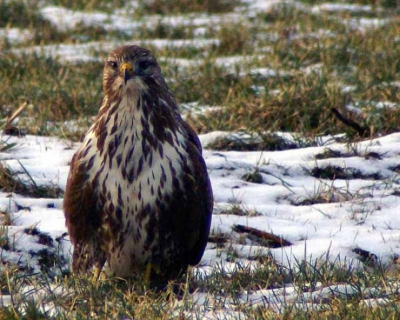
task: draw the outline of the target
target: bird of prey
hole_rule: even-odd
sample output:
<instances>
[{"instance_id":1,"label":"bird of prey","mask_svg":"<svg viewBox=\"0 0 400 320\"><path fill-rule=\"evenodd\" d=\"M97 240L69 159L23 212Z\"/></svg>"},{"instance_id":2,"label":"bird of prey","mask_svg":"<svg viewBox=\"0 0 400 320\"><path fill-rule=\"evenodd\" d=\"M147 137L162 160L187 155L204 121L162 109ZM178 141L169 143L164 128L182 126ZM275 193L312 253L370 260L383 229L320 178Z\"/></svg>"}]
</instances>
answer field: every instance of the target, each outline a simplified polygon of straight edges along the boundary
<instances>
[{"instance_id":1,"label":"bird of prey","mask_svg":"<svg viewBox=\"0 0 400 320\"><path fill-rule=\"evenodd\" d=\"M72 267L74 273L86 272L93 268L100 270L105 266L109 273L119 277L148 274L151 279L167 280L176 278L190 265L198 264L204 252L209 234L213 207L213 196L210 182L198 137L192 129L180 116L175 100L164 79L157 61L149 50L133 45L116 48L107 58L103 73L103 101L94 123L88 131L82 144L72 158L64 199L64 210L69 237L74 247Z\"/></svg>"}]
</instances>

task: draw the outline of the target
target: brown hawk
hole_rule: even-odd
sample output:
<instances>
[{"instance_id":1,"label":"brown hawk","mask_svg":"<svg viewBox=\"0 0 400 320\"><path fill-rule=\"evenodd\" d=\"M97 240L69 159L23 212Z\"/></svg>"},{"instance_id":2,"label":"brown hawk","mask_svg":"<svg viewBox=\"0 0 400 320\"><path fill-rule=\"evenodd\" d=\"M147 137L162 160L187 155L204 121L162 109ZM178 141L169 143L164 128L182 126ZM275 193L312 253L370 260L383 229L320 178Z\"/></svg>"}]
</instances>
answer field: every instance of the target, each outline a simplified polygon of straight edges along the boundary
<instances>
[{"instance_id":1,"label":"brown hawk","mask_svg":"<svg viewBox=\"0 0 400 320\"><path fill-rule=\"evenodd\" d=\"M161 73L161 69L151 52L140 46L121 46L110 54L105 64L103 75L103 101L96 120L87 133L82 144L73 157L67 183L64 201L64 209L69 236L74 247L73 258L73 272L85 272L93 266L101 270L107 261L108 270L119 278L147 272L151 267L151 277L166 280L176 277L190 265L196 265L203 255L209 234L213 204L212 190L198 137L188 124L182 120L175 101Z\"/></svg>"}]
</instances>

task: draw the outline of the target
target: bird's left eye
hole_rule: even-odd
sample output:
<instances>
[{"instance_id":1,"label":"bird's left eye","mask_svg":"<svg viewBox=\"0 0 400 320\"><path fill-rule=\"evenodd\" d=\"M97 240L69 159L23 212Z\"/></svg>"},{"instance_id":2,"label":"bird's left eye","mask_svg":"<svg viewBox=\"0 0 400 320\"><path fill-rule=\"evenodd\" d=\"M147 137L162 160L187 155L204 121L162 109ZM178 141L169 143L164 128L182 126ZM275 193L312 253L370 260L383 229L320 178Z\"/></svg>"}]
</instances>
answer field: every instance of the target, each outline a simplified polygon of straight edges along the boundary
<instances>
[{"instance_id":1,"label":"bird's left eye","mask_svg":"<svg viewBox=\"0 0 400 320\"><path fill-rule=\"evenodd\" d=\"M145 70L149 68L152 64L152 62L147 60L142 60L144 61L140 61L138 64L138 65L141 70Z\"/></svg>"},{"instance_id":2,"label":"bird's left eye","mask_svg":"<svg viewBox=\"0 0 400 320\"><path fill-rule=\"evenodd\" d=\"M108 62L107 62L109 66L113 69L117 69L118 65L116 61L109 60Z\"/></svg>"}]
</instances>

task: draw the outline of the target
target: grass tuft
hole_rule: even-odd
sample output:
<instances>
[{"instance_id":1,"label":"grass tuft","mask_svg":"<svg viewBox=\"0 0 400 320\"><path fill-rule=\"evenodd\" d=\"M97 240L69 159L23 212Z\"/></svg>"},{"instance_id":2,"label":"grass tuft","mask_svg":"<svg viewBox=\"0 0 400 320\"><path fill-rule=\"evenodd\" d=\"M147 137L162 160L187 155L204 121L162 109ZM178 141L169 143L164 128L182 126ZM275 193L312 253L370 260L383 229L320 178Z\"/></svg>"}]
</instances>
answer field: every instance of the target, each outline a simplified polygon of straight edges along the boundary
<instances>
[{"instance_id":1,"label":"grass tuft","mask_svg":"<svg viewBox=\"0 0 400 320\"><path fill-rule=\"evenodd\" d=\"M313 177L332 180L337 179L349 180L356 179L363 179L380 180L384 179L379 172L368 174L363 174L360 170L353 168L344 168L337 166L328 165L324 167L316 167L311 170L310 173Z\"/></svg>"},{"instance_id":2,"label":"grass tuft","mask_svg":"<svg viewBox=\"0 0 400 320\"><path fill-rule=\"evenodd\" d=\"M255 216L259 216L262 215L258 212L256 210L247 208L237 203L233 203L229 208L223 210L218 214L229 215L246 216L251 217Z\"/></svg>"},{"instance_id":3,"label":"grass tuft","mask_svg":"<svg viewBox=\"0 0 400 320\"><path fill-rule=\"evenodd\" d=\"M64 193L59 187L55 186L47 186L37 185L32 178L28 175L29 180L25 181L21 180L18 176L9 169L0 163L0 190L3 192L10 192L17 193L21 195L28 196L36 198L58 198Z\"/></svg>"},{"instance_id":4,"label":"grass tuft","mask_svg":"<svg viewBox=\"0 0 400 320\"><path fill-rule=\"evenodd\" d=\"M140 5L142 12L148 14L161 14L161 15L182 13L195 12L219 13L232 11L241 1L233 0L228 1L226 0L175 0L170 1L166 0L154 0L148 1L140 0Z\"/></svg>"}]
</instances>

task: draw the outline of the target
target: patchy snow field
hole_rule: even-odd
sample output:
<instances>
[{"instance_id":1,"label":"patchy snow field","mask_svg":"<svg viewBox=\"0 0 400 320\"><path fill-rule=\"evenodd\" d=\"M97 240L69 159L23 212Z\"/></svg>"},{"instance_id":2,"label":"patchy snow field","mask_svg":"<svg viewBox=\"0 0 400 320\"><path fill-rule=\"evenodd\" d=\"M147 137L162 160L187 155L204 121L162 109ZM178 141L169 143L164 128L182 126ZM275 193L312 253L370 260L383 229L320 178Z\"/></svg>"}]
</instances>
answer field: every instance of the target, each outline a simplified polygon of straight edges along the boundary
<instances>
[{"instance_id":1,"label":"patchy snow field","mask_svg":"<svg viewBox=\"0 0 400 320\"><path fill-rule=\"evenodd\" d=\"M249 226L281 236L294 244L284 248L270 249L275 259L284 264L299 260L309 260L321 257L336 260L339 254L343 260L358 257L352 250L359 248L372 252L387 264L400 254L400 200L399 195L400 133L348 146L343 144L326 142L323 146L271 152L218 152L207 150L207 145L221 138L234 135L221 132L199 136L205 148L204 155L211 178L215 197L215 209L212 226L212 234L224 233L230 236L240 255L245 258L262 248L251 243L239 244L239 236L232 231L232 225L237 224ZM79 144L48 137L28 136L19 138L3 136L3 140L16 145L8 151L0 153L0 159L3 165L18 173L18 177L28 183L32 180L38 185L57 186L64 190L70 161ZM13 194L0 193L0 211L11 213L14 225L9 227L9 236L13 241L13 251L3 253L3 260L21 263L28 263L33 267L37 267L29 252L41 248L34 237L22 233L23 228L35 227L55 238L62 236L65 230L61 199L32 199ZM311 172L334 166L344 168L349 172L356 172L358 176L351 179L325 179L313 177ZM202 265L211 265L225 261L220 252L210 245L202 261ZM244 216L228 214L233 204L241 207L251 214ZM245 181L244 175L257 171L262 179L257 183ZM328 150L335 151L338 156L319 160L317 155L321 155ZM70 251L68 239L64 238L59 242L65 252ZM318 203L323 197L327 203ZM314 199L316 204L310 204Z\"/></svg>"}]
</instances>

